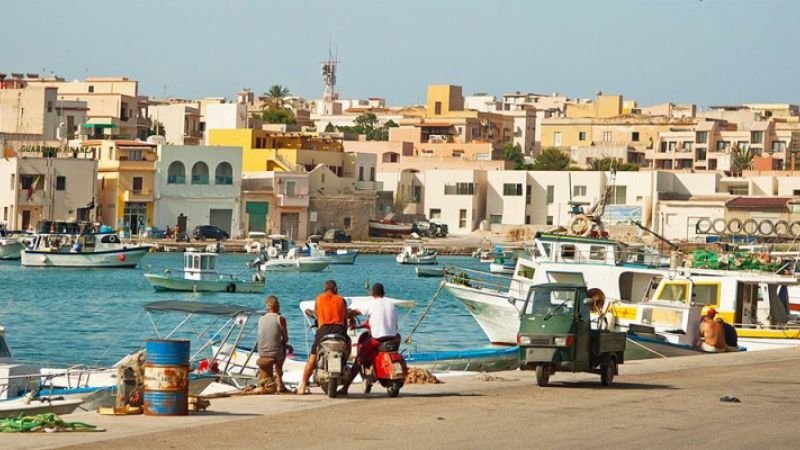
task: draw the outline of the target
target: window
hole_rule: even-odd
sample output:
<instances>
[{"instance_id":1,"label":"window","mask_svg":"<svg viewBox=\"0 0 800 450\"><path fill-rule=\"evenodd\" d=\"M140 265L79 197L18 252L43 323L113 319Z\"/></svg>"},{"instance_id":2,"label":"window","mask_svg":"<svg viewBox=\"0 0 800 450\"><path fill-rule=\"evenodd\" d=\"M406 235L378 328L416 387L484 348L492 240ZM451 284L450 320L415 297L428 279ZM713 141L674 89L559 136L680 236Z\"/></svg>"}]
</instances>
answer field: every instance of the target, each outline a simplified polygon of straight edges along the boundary
<instances>
[{"instance_id":1,"label":"window","mask_svg":"<svg viewBox=\"0 0 800 450\"><path fill-rule=\"evenodd\" d=\"M582 131L578 132L578 140L581 141L585 141L586 139L586 132Z\"/></svg>"},{"instance_id":2,"label":"window","mask_svg":"<svg viewBox=\"0 0 800 450\"><path fill-rule=\"evenodd\" d=\"M677 141L669 141L668 144L668 149L670 152L674 152L676 150L677 146Z\"/></svg>"},{"instance_id":3,"label":"window","mask_svg":"<svg viewBox=\"0 0 800 450\"><path fill-rule=\"evenodd\" d=\"M548 215L547 217L546 215L546 225L551 225L551 227L554 223L553 217L552 215Z\"/></svg>"},{"instance_id":4,"label":"window","mask_svg":"<svg viewBox=\"0 0 800 450\"><path fill-rule=\"evenodd\" d=\"M370 167L370 180L368 181L373 181L374 183L375 179L376 171L375 167Z\"/></svg>"},{"instance_id":5,"label":"window","mask_svg":"<svg viewBox=\"0 0 800 450\"><path fill-rule=\"evenodd\" d=\"M530 225L531 223L531 217L530 215L526 215L525 217L524 224L526 225Z\"/></svg>"},{"instance_id":6,"label":"window","mask_svg":"<svg viewBox=\"0 0 800 450\"><path fill-rule=\"evenodd\" d=\"M639 142L640 138L640 134L638 131L634 131L631 135L631 140L634 142Z\"/></svg>"},{"instance_id":7,"label":"window","mask_svg":"<svg viewBox=\"0 0 800 450\"><path fill-rule=\"evenodd\" d=\"M707 284L703 283L695 283L693 287L692 300L698 305L718 305L718 300L719 284L715 283L711 283Z\"/></svg>"},{"instance_id":8,"label":"window","mask_svg":"<svg viewBox=\"0 0 800 450\"><path fill-rule=\"evenodd\" d=\"M14 190L15 184L15 174L11 174L10 179L10 189L13 190Z\"/></svg>"},{"instance_id":9,"label":"window","mask_svg":"<svg viewBox=\"0 0 800 450\"><path fill-rule=\"evenodd\" d=\"M489 219L489 223L492 224L502 224L502 215L490 215Z\"/></svg>"},{"instance_id":10,"label":"window","mask_svg":"<svg viewBox=\"0 0 800 450\"><path fill-rule=\"evenodd\" d=\"M609 204L614 205L622 205L626 204L627 186L613 186L612 192L609 199Z\"/></svg>"},{"instance_id":11,"label":"window","mask_svg":"<svg viewBox=\"0 0 800 450\"><path fill-rule=\"evenodd\" d=\"M351 226L352 221L350 216L346 216L343 218L343 222L344 228L350 228Z\"/></svg>"},{"instance_id":12,"label":"window","mask_svg":"<svg viewBox=\"0 0 800 450\"><path fill-rule=\"evenodd\" d=\"M574 245L570 244L563 244L561 247L561 258L563 259L567 259L571 260L575 258L576 252L576 248Z\"/></svg>"},{"instance_id":13,"label":"window","mask_svg":"<svg viewBox=\"0 0 800 450\"><path fill-rule=\"evenodd\" d=\"M174 161L169 165L168 169L167 184L185 184L185 167L183 163L179 161Z\"/></svg>"},{"instance_id":14,"label":"window","mask_svg":"<svg viewBox=\"0 0 800 450\"><path fill-rule=\"evenodd\" d=\"M573 187L573 197L579 197L586 196L587 188L585 185L576 185L574 186Z\"/></svg>"},{"instance_id":15,"label":"window","mask_svg":"<svg viewBox=\"0 0 800 450\"><path fill-rule=\"evenodd\" d=\"M612 135L611 131L604 131L603 134L603 141L606 142L611 142L612 138Z\"/></svg>"},{"instance_id":16,"label":"window","mask_svg":"<svg viewBox=\"0 0 800 450\"><path fill-rule=\"evenodd\" d=\"M192 170L192 184L201 185L209 185L209 170L207 165L203 162L198 162L193 165Z\"/></svg>"},{"instance_id":17,"label":"window","mask_svg":"<svg viewBox=\"0 0 800 450\"><path fill-rule=\"evenodd\" d=\"M553 145L557 147L562 145L562 137L561 132L554 132L553 141L554 142Z\"/></svg>"},{"instance_id":18,"label":"window","mask_svg":"<svg viewBox=\"0 0 800 450\"><path fill-rule=\"evenodd\" d=\"M682 146L682 151L684 152L688 152L692 150L693 146L693 142L689 141L683 141Z\"/></svg>"},{"instance_id":19,"label":"window","mask_svg":"<svg viewBox=\"0 0 800 450\"><path fill-rule=\"evenodd\" d=\"M128 155L128 160L133 161L141 161L142 159L142 150L129 150Z\"/></svg>"},{"instance_id":20,"label":"window","mask_svg":"<svg viewBox=\"0 0 800 450\"><path fill-rule=\"evenodd\" d=\"M358 181L364 181L364 168L363 166L359 166L359 172Z\"/></svg>"},{"instance_id":21,"label":"window","mask_svg":"<svg viewBox=\"0 0 800 450\"><path fill-rule=\"evenodd\" d=\"M441 209L437 209L439 208L435 209L430 209L429 212L429 218L430 220L437 219L441 219Z\"/></svg>"},{"instance_id":22,"label":"window","mask_svg":"<svg viewBox=\"0 0 800 450\"><path fill-rule=\"evenodd\" d=\"M800 189L795 189L794 191L793 189L793 194L791 195L796 196L800 196Z\"/></svg>"},{"instance_id":23,"label":"window","mask_svg":"<svg viewBox=\"0 0 800 450\"><path fill-rule=\"evenodd\" d=\"M696 135L696 142L699 144L706 144L708 139L708 132L702 131L704 132L697 132Z\"/></svg>"},{"instance_id":24,"label":"window","mask_svg":"<svg viewBox=\"0 0 800 450\"><path fill-rule=\"evenodd\" d=\"M48 113L52 113L53 107L53 103L52 101L48 101L47 104L47 111Z\"/></svg>"},{"instance_id":25,"label":"window","mask_svg":"<svg viewBox=\"0 0 800 450\"><path fill-rule=\"evenodd\" d=\"M606 261L606 254L607 248L603 245L591 245L590 248L589 259L593 261Z\"/></svg>"},{"instance_id":26,"label":"window","mask_svg":"<svg viewBox=\"0 0 800 450\"><path fill-rule=\"evenodd\" d=\"M34 177L29 175L21 175L20 178L20 185L21 189L30 189L31 187L34 183Z\"/></svg>"},{"instance_id":27,"label":"window","mask_svg":"<svg viewBox=\"0 0 800 450\"><path fill-rule=\"evenodd\" d=\"M215 184L220 185L233 185L233 172L231 164L227 162L222 162L216 167L215 174Z\"/></svg>"},{"instance_id":28,"label":"window","mask_svg":"<svg viewBox=\"0 0 800 450\"><path fill-rule=\"evenodd\" d=\"M747 150L749 147L750 143L747 141L738 141L737 144L740 150Z\"/></svg>"},{"instance_id":29,"label":"window","mask_svg":"<svg viewBox=\"0 0 800 450\"><path fill-rule=\"evenodd\" d=\"M95 89L94 91L94 87L93 85L89 85L88 88L88 92L90 93L94 93Z\"/></svg>"},{"instance_id":30,"label":"window","mask_svg":"<svg viewBox=\"0 0 800 450\"><path fill-rule=\"evenodd\" d=\"M435 108L434 106L435 111L434 114L437 115L441 115L442 111L442 105L440 101L436 101L435 104Z\"/></svg>"},{"instance_id":31,"label":"window","mask_svg":"<svg viewBox=\"0 0 800 450\"><path fill-rule=\"evenodd\" d=\"M66 184L66 177L64 176L56 176L56 190L61 191L65 190Z\"/></svg>"},{"instance_id":32,"label":"window","mask_svg":"<svg viewBox=\"0 0 800 450\"><path fill-rule=\"evenodd\" d=\"M754 144L761 144L763 141L763 131L754 131L752 132L751 133L751 142Z\"/></svg>"},{"instance_id":33,"label":"window","mask_svg":"<svg viewBox=\"0 0 800 450\"><path fill-rule=\"evenodd\" d=\"M772 151L776 153L782 153L785 151L786 147L786 142L784 141L773 141L772 144Z\"/></svg>"},{"instance_id":34,"label":"window","mask_svg":"<svg viewBox=\"0 0 800 450\"><path fill-rule=\"evenodd\" d=\"M718 152L726 152L729 150L730 146L730 142L728 141L717 141L716 146L717 153Z\"/></svg>"},{"instance_id":35,"label":"window","mask_svg":"<svg viewBox=\"0 0 800 450\"><path fill-rule=\"evenodd\" d=\"M551 205L554 201L554 185L548 185L546 189L547 189L546 194L546 203Z\"/></svg>"},{"instance_id":36,"label":"window","mask_svg":"<svg viewBox=\"0 0 800 450\"><path fill-rule=\"evenodd\" d=\"M290 196L295 196L296 194L296 181L294 180L287 180L285 184L285 195Z\"/></svg>"},{"instance_id":37,"label":"window","mask_svg":"<svg viewBox=\"0 0 800 450\"><path fill-rule=\"evenodd\" d=\"M135 194L139 194L142 192L143 182L143 178L141 177L133 177L132 182L133 186L132 189Z\"/></svg>"},{"instance_id":38,"label":"window","mask_svg":"<svg viewBox=\"0 0 800 450\"><path fill-rule=\"evenodd\" d=\"M515 183L505 183L503 186L503 196L522 196L522 183L513 184Z\"/></svg>"},{"instance_id":39,"label":"window","mask_svg":"<svg viewBox=\"0 0 800 450\"><path fill-rule=\"evenodd\" d=\"M688 287L688 283L681 282L679 283L672 283L666 284L658 294L658 300L674 301L685 302L687 299Z\"/></svg>"},{"instance_id":40,"label":"window","mask_svg":"<svg viewBox=\"0 0 800 450\"><path fill-rule=\"evenodd\" d=\"M444 195L474 195L474 183L468 182L459 182L454 185L450 184L444 186Z\"/></svg>"},{"instance_id":41,"label":"window","mask_svg":"<svg viewBox=\"0 0 800 450\"><path fill-rule=\"evenodd\" d=\"M526 185L526 204L531 204L532 198L532 186L530 185Z\"/></svg>"},{"instance_id":42,"label":"window","mask_svg":"<svg viewBox=\"0 0 800 450\"><path fill-rule=\"evenodd\" d=\"M465 209L460 209L459 212L459 228L466 228L467 214L467 210Z\"/></svg>"}]
</instances>

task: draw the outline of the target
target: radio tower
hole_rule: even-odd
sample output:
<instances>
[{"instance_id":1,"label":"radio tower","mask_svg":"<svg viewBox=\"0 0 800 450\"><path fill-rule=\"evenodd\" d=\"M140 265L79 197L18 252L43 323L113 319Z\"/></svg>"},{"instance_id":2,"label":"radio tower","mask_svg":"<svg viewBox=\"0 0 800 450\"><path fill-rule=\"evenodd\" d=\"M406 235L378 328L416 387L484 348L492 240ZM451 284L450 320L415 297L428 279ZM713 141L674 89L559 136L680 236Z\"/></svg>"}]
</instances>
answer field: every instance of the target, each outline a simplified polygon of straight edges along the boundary
<instances>
[{"instance_id":1,"label":"radio tower","mask_svg":"<svg viewBox=\"0 0 800 450\"><path fill-rule=\"evenodd\" d=\"M338 62L339 62L336 56L332 51L329 43L329 55L328 60L321 63L321 72L324 84L323 103L321 112L325 115L333 114L333 105L334 101L338 100L338 94L336 91L336 70Z\"/></svg>"}]
</instances>

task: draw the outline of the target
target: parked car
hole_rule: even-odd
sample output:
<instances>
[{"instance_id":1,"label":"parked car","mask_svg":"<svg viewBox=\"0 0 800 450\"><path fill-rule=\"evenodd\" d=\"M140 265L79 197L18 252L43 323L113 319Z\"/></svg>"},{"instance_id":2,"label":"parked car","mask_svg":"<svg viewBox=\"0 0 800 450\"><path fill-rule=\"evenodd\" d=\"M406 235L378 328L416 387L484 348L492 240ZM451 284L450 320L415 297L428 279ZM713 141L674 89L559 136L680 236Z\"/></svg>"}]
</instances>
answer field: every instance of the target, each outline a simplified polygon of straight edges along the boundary
<instances>
[{"instance_id":1,"label":"parked car","mask_svg":"<svg viewBox=\"0 0 800 450\"><path fill-rule=\"evenodd\" d=\"M225 240L229 238L229 234L220 228L216 226L210 225L203 225L201 226L195 226L193 233L193 238L196 240L205 240L210 238L218 241L221 240Z\"/></svg>"},{"instance_id":2,"label":"parked car","mask_svg":"<svg viewBox=\"0 0 800 450\"><path fill-rule=\"evenodd\" d=\"M344 243L348 243L352 241L351 237L345 230L339 229L332 229L327 231L324 235L323 240L325 242Z\"/></svg>"}]
</instances>

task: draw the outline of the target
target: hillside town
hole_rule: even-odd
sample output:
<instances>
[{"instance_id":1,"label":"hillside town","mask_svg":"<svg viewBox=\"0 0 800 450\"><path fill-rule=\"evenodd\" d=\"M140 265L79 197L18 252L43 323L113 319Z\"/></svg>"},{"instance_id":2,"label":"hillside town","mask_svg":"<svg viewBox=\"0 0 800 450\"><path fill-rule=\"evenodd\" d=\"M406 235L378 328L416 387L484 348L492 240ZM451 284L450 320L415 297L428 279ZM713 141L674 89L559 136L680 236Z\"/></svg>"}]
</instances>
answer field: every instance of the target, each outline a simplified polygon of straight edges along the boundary
<instances>
[{"instance_id":1,"label":"hillside town","mask_svg":"<svg viewBox=\"0 0 800 450\"><path fill-rule=\"evenodd\" d=\"M222 96L193 99L149 97L136 80L125 77L88 77L83 81L30 73L0 73L0 193L1 223L11 230L33 229L38 221L92 221L108 225L128 236L140 236L176 225L177 216L186 216L186 226L215 225L237 239L251 232L280 233L300 241L330 229L344 229L355 239L368 239L370 220L398 217L446 225L451 236L479 232L530 237L534 230L568 226L575 213L604 200L603 220L607 225L639 223L671 240L696 241L714 233L713 220L750 222L756 231L800 235L800 177L794 176L800 144L800 106L792 104L751 104L699 107L693 104L642 105L617 93L598 92L595 98L574 98L556 93L510 92L498 96L485 93L466 95L461 85L429 84L424 105L389 106L383 98L341 99L336 84L338 62L332 58L321 64L321 98L301 99L283 85L238 91L232 100Z\"/></svg>"}]
</instances>

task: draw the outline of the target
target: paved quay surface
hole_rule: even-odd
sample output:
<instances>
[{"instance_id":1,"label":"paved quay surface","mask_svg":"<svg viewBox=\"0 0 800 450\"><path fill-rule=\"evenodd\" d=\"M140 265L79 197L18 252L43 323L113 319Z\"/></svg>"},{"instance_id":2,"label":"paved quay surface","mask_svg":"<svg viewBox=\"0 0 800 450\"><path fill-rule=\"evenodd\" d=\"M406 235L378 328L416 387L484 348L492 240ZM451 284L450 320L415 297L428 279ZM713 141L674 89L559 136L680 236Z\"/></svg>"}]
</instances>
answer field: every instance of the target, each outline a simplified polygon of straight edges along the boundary
<instances>
[{"instance_id":1,"label":"paved quay surface","mask_svg":"<svg viewBox=\"0 0 800 450\"><path fill-rule=\"evenodd\" d=\"M800 409L800 348L629 362L620 367L620 374L611 388L601 387L598 375L560 373L551 378L552 387L537 388L533 373L514 371L446 378L445 384L405 386L399 399L390 399L376 387L368 399L358 393L339 399L325 398L317 388L311 396L259 396L213 399L209 412L185 417L108 416L86 413L64 416L66 420L82 420L108 429L105 433L71 433L0 435L0 448L52 448L70 446L77 448L336 448L373 448L377 446L396 448L706 448L797 448L796 424ZM741 403L720 403L724 395L739 397Z\"/></svg>"}]
</instances>

